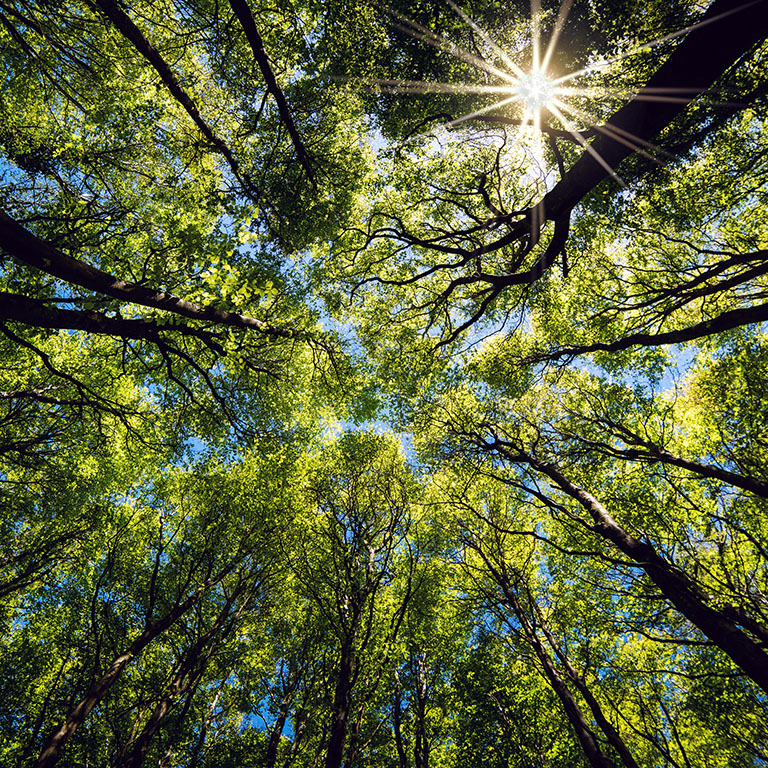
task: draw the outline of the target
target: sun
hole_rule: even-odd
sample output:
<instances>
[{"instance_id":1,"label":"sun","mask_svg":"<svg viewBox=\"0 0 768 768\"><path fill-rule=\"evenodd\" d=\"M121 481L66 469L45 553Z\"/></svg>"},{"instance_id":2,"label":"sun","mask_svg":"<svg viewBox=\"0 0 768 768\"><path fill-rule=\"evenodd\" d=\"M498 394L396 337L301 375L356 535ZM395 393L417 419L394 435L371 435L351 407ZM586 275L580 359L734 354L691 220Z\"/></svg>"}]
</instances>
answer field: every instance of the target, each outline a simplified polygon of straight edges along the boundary
<instances>
[{"instance_id":1,"label":"sun","mask_svg":"<svg viewBox=\"0 0 768 768\"><path fill-rule=\"evenodd\" d=\"M527 111L535 112L547 109L555 104L558 90L554 82L549 78L545 72L539 69L535 69L518 79L517 84L510 90L518 98Z\"/></svg>"},{"instance_id":2,"label":"sun","mask_svg":"<svg viewBox=\"0 0 768 768\"><path fill-rule=\"evenodd\" d=\"M677 92L688 101L683 89L666 89L660 94L657 89L617 89L606 83L606 73L622 60L686 33L699 25L695 24L610 57L594 61L576 71L552 75L550 64L574 0L562 0L555 22L545 46L541 33L541 0L531 0L530 29L527 46L515 54L506 51L452 0L444 0L453 10L478 36L486 49L480 53L469 51L391 8L383 7L393 19L394 27L472 66L486 78L486 84L454 83L396 80L367 80L368 84L383 92L400 93L462 93L483 95L492 98L491 103L442 123L446 128L477 120L518 126L516 142L535 145L537 160L542 159L542 141L545 134L572 141L594 157L619 183L624 184L592 146L588 137L603 133L643 154L657 148L625 131L621 131L603 123L594 113L604 112L605 102L613 104L639 97L646 101L663 101L678 100Z\"/></svg>"}]
</instances>

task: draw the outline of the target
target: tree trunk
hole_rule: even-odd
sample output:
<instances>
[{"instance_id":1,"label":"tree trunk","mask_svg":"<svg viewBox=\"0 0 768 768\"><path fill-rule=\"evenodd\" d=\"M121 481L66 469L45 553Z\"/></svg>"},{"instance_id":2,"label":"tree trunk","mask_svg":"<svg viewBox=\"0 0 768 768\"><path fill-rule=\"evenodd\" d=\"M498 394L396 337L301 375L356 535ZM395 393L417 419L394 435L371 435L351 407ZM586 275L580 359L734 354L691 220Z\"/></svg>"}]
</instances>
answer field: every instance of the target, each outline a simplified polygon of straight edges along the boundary
<instances>
[{"instance_id":1,"label":"tree trunk","mask_svg":"<svg viewBox=\"0 0 768 768\"><path fill-rule=\"evenodd\" d=\"M429 760L429 743L427 738L426 723L427 683L423 660L424 654L420 653L416 655L416 726L414 752L414 768L428 768Z\"/></svg>"},{"instance_id":2,"label":"tree trunk","mask_svg":"<svg viewBox=\"0 0 768 768\"><path fill-rule=\"evenodd\" d=\"M669 602L740 667L755 683L768 693L768 656L758 643L754 641L720 611L708 605L696 586L684 573L662 558L652 546L634 537L619 525L595 497L565 477L555 465L522 453L517 459L523 459L535 469L547 476L567 494L577 501L590 515L594 522L592 529L595 534L612 543L621 551L641 566L649 577Z\"/></svg>"},{"instance_id":3,"label":"tree trunk","mask_svg":"<svg viewBox=\"0 0 768 768\"><path fill-rule=\"evenodd\" d=\"M151 742L176 699L195 686L206 668L211 656L221 643L233 630L239 617L248 605L259 583L254 581L235 614L230 616L231 609L246 588L246 582L242 581L232 593L213 624L199 637L197 641L183 656L172 681L157 704L141 732L136 739L127 755L119 764L125 768L139 768L143 762Z\"/></svg>"},{"instance_id":4,"label":"tree trunk","mask_svg":"<svg viewBox=\"0 0 768 768\"><path fill-rule=\"evenodd\" d=\"M139 768L143 762L152 739L177 697L189 690L196 677L191 675L185 679L186 671L182 670L175 678L161 699L155 707L150 717L125 758L116 763L121 768Z\"/></svg>"},{"instance_id":5,"label":"tree trunk","mask_svg":"<svg viewBox=\"0 0 768 768\"><path fill-rule=\"evenodd\" d=\"M621 736L604 714L602 708L582 677L573 666L570 660L555 639L536 604L531 600L531 605L536 614L536 619L550 645L566 671L568 677L587 703L596 722L603 732L610 745L614 748L621 758L626 768L639 768L635 760Z\"/></svg>"},{"instance_id":6,"label":"tree trunk","mask_svg":"<svg viewBox=\"0 0 768 768\"><path fill-rule=\"evenodd\" d=\"M354 672L354 638L346 638L342 645L338 680L335 688L333 713L326 755L325 768L341 768L344 752L344 744L347 733Z\"/></svg>"},{"instance_id":7,"label":"tree trunk","mask_svg":"<svg viewBox=\"0 0 768 768\"><path fill-rule=\"evenodd\" d=\"M28 231L4 212L0 210L0 246L20 261L66 282L119 300L166 311L188 318L258 331L274 336L293 337L300 334L292 330L272 328L262 320L187 301L167 292L155 290L123 280L68 255Z\"/></svg>"},{"instance_id":8,"label":"tree trunk","mask_svg":"<svg viewBox=\"0 0 768 768\"><path fill-rule=\"evenodd\" d=\"M400 768L407 768L407 757L405 751L402 735L402 708L401 685L397 670L395 670L395 675L396 685L394 694L393 709L393 724L394 738L398 756Z\"/></svg>"},{"instance_id":9,"label":"tree trunk","mask_svg":"<svg viewBox=\"0 0 768 768\"><path fill-rule=\"evenodd\" d=\"M644 89L677 89L686 95L687 102L660 101L651 103L640 96L633 99L611 116L600 135L591 143L592 152L586 151L544 198L541 203L546 218L555 220L578 204L586 194L610 174L606 167L612 168L662 131L697 97L765 36L768 4L765 0L749 3L742 0L714 0L702 18L702 23L697 24L645 84Z\"/></svg>"},{"instance_id":10,"label":"tree trunk","mask_svg":"<svg viewBox=\"0 0 768 768\"><path fill-rule=\"evenodd\" d=\"M294 717L294 734L290 751L283 764L283 768L289 768L295 759L307 728L307 711L303 707L298 709Z\"/></svg>"},{"instance_id":11,"label":"tree trunk","mask_svg":"<svg viewBox=\"0 0 768 768\"><path fill-rule=\"evenodd\" d=\"M147 645L172 625L204 595L206 589L200 588L186 600L178 605L164 617L147 627L128 647L125 652L114 658L107 671L92 682L83 698L68 714L65 720L48 739L32 768L49 768L57 762L63 748L94 707L103 699L111 687L119 678L123 670L133 657L141 653Z\"/></svg>"},{"instance_id":12,"label":"tree trunk","mask_svg":"<svg viewBox=\"0 0 768 768\"><path fill-rule=\"evenodd\" d=\"M552 659L535 630L518 599L516 592L506 572L495 567L483 552L478 550L504 595L509 606L522 627L525 638L534 651L553 690L560 700L567 717L592 768L616 768L615 764L603 753L597 740L574 696L559 673Z\"/></svg>"},{"instance_id":13,"label":"tree trunk","mask_svg":"<svg viewBox=\"0 0 768 768\"><path fill-rule=\"evenodd\" d=\"M298 677L282 698L278 712L278 716L272 729L264 762L264 768L274 768L277 758L278 749L282 735L288 716L293 699L295 689L299 681Z\"/></svg>"},{"instance_id":14,"label":"tree trunk","mask_svg":"<svg viewBox=\"0 0 768 768\"><path fill-rule=\"evenodd\" d=\"M239 164L231 150L202 117L193 101L182 87L168 63L163 59L159 52L149 41L115 0L95 0L96 4L122 34L154 68L178 103L182 106L203 135L227 161L236 177L243 180Z\"/></svg>"},{"instance_id":15,"label":"tree trunk","mask_svg":"<svg viewBox=\"0 0 768 768\"><path fill-rule=\"evenodd\" d=\"M284 93L278 84L251 11L246 0L229 0L230 5L242 26L252 50L256 62L263 76L268 92L272 94L278 108L279 114L288 131L299 161L313 187L317 189L310 157L301 139L289 109Z\"/></svg>"},{"instance_id":16,"label":"tree trunk","mask_svg":"<svg viewBox=\"0 0 768 768\"><path fill-rule=\"evenodd\" d=\"M590 344L561 348L552 352L532 355L530 359L539 361L548 360L556 360L563 357L573 357L598 351L617 352L636 346L652 347L682 343L747 325L765 322L768 318L768 304L760 304L727 311L711 319L702 321L691 326L675 330L656 333L634 333L611 342L598 342ZM761 483L762 495L766 496L766 485Z\"/></svg>"}]
</instances>

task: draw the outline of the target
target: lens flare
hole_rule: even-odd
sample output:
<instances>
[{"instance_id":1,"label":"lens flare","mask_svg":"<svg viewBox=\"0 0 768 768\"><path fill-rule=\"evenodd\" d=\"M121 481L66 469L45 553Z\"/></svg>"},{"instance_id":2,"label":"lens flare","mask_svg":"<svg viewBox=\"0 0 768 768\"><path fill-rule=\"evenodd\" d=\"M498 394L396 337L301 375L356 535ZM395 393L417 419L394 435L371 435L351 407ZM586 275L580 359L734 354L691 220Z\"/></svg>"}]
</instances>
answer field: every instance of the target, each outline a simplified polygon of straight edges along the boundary
<instances>
[{"instance_id":1,"label":"lens flare","mask_svg":"<svg viewBox=\"0 0 768 768\"><path fill-rule=\"evenodd\" d=\"M461 93L485 96L496 100L467 114L449 118L443 123L446 128L472 121L481 121L518 126L516 143L524 143L533 148L533 155L539 168L543 168L543 137L569 140L591 154L598 155L590 139L601 132L652 159L667 153L627 131L603 124L590 110L606 114L606 104L613 110L627 100L689 102L690 96L687 88L619 88L605 84L608 69L623 60L683 35L713 19L693 24L654 40L635 46L620 54L595 61L576 71L553 74L550 69L550 64L574 0L562 0L548 43L544 46L541 37L541 0L531 0L530 27L527 44L517 53L508 52L451 0L445 0L485 47L483 52L469 52L445 37L392 9L382 6L391 17L395 28L482 72L486 83L449 83L403 80L367 80L368 84L384 93ZM620 179L602 158L597 159L620 184Z\"/></svg>"},{"instance_id":2,"label":"lens flare","mask_svg":"<svg viewBox=\"0 0 768 768\"><path fill-rule=\"evenodd\" d=\"M521 77L513 90L526 109L532 112L539 110L546 109L553 104L557 94L557 89L553 82L547 77L546 73L540 70L535 70Z\"/></svg>"}]
</instances>

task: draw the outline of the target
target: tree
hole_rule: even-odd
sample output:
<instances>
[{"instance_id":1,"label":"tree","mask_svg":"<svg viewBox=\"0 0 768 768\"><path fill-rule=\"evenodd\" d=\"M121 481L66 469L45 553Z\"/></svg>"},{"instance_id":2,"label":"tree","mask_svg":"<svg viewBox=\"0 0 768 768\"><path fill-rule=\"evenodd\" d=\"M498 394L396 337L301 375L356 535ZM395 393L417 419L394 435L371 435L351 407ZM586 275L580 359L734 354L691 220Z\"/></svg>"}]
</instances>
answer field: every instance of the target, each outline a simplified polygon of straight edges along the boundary
<instances>
[{"instance_id":1,"label":"tree","mask_svg":"<svg viewBox=\"0 0 768 768\"><path fill-rule=\"evenodd\" d=\"M0 624L2 764L305 768L504 766L761 766L767 762L768 622L766 252L766 0L549 2L348 3L76 0L67 4L0 0Z\"/></svg>"},{"instance_id":2,"label":"tree","mask_svg":"<svg viewBox=\"0 0 768 768\"><path fill-rule=\"evenodd\" d=\"M411 574L406 539L409 530L414 489L396 446L372 434L344 435L337 446L329 447L320 466L310 474L306 492L310 515L304 531L298 531L294 568L304 591L335 636L336 651L334 692L329 714L330 720L325 762L326 768L338 768L345 759L351 762L360 746L360 725L367 705L390 667L392 650L411 597ZM404 557L406 572L399 590L394 589L394 567L399 554Z\"/></svg>"},{"instance_id":3,"label":"tree","mask_svg":"<svg viewBox=\"0 0 768 768\"><path fill-rule=\"evenodd\" d=\"M473 205L462 208L449 197L427 194L422 231L413 232L399 211L390 214L384 209L374 212L361 247L379 241L388 259L374 251L372 260L361 252L358 260L362 268L358 286L371 282L395 286L412 286L426 298L403 315L422 326L443 328L443 342L450 342L492 310L502 293L519 292L506 306L519 308L527 306L526 294L547 273L567 246L571 230L578 222L571 213L600 182L607 180L621 161L654 140L663 129L675 120L689 102L688 96L655 102L641 93L598 126L597 137L566 170L557 149L562 178L540 199L524 203L528 194L500 177L498 152L477 152L472 171L478 182L474 191L467 176L451 185L454 199L461 198L460 186ZM693 97L710 86L761 39L762 27L748 33L733 13L736 3L714 3L700 22L645 84L642 91L683 92ZM719 48L723 58L705 56L721 33L728 35L732 49ZM762 310L723 321L728 327L760 319ZM508 210L503 196L511 195L513 206L524 210ZM498 199L494 205L488 196L495 183ZM489 161L498 167L493 171L478 164ZM665 150L663 138L653 150ZM554 225L550 233L544 227L549 220ZM423 294L417 288L423 282L427 287ZM438 214L432 221L429 207ZM738 258L748 261L750 257L741 253ZM455 317L465 318L457 327Z\"/></svg>"}]
</instances>

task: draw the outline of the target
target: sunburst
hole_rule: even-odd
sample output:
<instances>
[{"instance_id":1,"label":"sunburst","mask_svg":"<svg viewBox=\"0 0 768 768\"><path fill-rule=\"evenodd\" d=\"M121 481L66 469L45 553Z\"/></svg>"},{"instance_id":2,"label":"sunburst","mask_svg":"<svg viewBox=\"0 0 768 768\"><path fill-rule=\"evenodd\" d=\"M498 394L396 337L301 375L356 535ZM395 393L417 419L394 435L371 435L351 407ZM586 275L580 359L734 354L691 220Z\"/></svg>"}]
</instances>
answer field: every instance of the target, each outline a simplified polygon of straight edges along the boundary
<instances>
[{"instance_id":1,"label":"sunburst","mask_svg":"<svg viewBox=\"0 0 768 768\"><path fill-rule=\"evenodd\" d=\"M542 135L553 130L550 120L560 123L555 132L569 138L588 152L616 179L622 183L614 171L595 151L586 135L601 132L641 153L654 157L661 150L632 134L601 123L592 110L601 111L604 105L611 105L632 99L688 102L690 98L685 89L638 89L616 88L593 84L597 75L623 60L687 33L701 24L689 26L611 57L598 60L576 71L563 74L552 71L551 63L574 0L563 0L549 39L544 47L540 28L542 15L539 0L532 0L528 47L531 51L517 61L481 27L451 0L445 1L484 43L489 55L480 56L463 49L444 37L391 9L387 9L396 28L443 51L483 72L492 84L448 83L399 80L375 80L369 82L381 91L405 93L470 93L488 96L495 99L492 103L445 122L447 127L479 119L507 122L518 126L518 142L525 137L534 144L536 158L540 161Z\"/></svg>"},{"instance_id":2,"label":"sunburst","mask_svg":"<svg viewBox=\"0 0 768 768\"><path fill-rule=\"evenodd\" d=\"M556 101L558 89L551 79L542 70L533 70L519 79L515 88L515 96L525 105L526 110L533 111L548 109Z\"/></svg>"}]
</instances>

